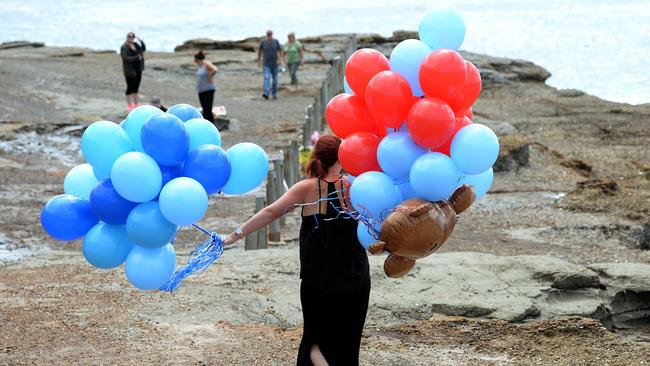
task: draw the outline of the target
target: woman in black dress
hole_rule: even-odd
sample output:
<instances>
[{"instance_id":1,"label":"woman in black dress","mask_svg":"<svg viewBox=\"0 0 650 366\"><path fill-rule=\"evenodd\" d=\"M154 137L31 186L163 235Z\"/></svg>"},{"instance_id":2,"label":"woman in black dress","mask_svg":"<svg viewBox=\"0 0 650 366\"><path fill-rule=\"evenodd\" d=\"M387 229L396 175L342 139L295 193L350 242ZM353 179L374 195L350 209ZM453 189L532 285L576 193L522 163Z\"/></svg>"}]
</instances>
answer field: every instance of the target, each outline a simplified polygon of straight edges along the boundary
<instances>
[{"instance_id":1,"label":"woman in black dress","mask_svg":"<svg viewBox=\"0 0 650 366\"><path fill-rule=\"evenodd\" d=\"M123 71L126 81L127 87L125 92L127 104L127 109L130 111L139 105L138 97L138 93L144 67L144 54L146 47L143 41L135 36L134 32L128 32L126 42L121 46L120 53L122 59Z\"/></svg>"},{"instance_id":2,"label":"woman in black dress","mask_svg":"<svg viewBox=\"0 0 650 366\"><path fill-rule=\"evenodd\" d=\"M360 342L368 306L370 287L369 269L367 255L357 238L357 221L340 212L350 206L347 178L341 175L341 167L338 161L338 150L341 140L333 136L323 136L316 143L307 169L311 177L296 184L279 199L259 212L229 235L223 244L227 246L268 224L298 206L302 206L302 222L300 230L300 272L301 282L300 293L304 323L304 329L296 365L358 365Z\"/></svg>"}]
</instances>

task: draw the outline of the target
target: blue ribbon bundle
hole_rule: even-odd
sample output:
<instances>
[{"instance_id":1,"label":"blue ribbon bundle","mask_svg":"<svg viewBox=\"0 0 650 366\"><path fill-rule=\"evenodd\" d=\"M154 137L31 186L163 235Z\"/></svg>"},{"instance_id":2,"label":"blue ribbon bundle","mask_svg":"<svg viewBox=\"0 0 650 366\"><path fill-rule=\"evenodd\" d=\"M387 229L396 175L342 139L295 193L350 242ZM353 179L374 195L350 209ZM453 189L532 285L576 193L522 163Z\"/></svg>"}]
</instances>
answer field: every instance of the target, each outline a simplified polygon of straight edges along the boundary
<instances>
[{"instance_id":1,"label":"blue ribbon bundle","mask_svg":"<svg viewBox=\"0 0 650 366\"><path fill-rule=\"evenodd\" d=\"M191 275L197 273L201 273L207 269L211 264L222 256L224 250L223 243L223 239L220 234L206 230L195 224L193 226L211 237L195 247L190 254L186 265L176 270L169 280L160 287L160 291L172 292L182 286L184 280Z\"/></svg>"}]
</instances>

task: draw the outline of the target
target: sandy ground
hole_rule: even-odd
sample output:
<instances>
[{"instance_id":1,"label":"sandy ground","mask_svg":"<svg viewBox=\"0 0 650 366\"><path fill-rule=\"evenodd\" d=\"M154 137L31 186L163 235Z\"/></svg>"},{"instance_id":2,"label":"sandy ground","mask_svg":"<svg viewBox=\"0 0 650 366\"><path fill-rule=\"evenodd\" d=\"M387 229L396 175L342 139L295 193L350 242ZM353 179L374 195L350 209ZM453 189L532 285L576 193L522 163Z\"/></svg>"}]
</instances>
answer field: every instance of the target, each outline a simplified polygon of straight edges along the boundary
<instances>
[{"instance_id":1,"label":"sandy ground","mask_svg":"<svg viewBox=\"0 0 650 366\"><path fill-rule=\"evenodd\" d=\"M78 138L81 127L101 118L119 122L125 116L122 78L118 55L85 52L82 57L69 56L78 50L45 48L0 51L0 135L0 257L0 325L0 364L139 364L284 365L293 363L301 332L296 235L299 220L293 213L283 231L283 242L264 251L246 252L241 247L227 251L219 262L173 295L135 291L127 282L121 268L104 272L90 267L79 253L80 242L58 243L44 235L37 219L41 206L51 196L61 193L66 170L81 161ZM474 110L479 117L511 123L518 131L515 136L531 141L529 164L521 169L498 173L491 193L463 216L451 240L440 251L477 251L502 255L547 254L584 264L598 262L650 262L650 252L639 248L650 207L650 152L647 148L650 106L635 107L604 102L590 96L564 97L540 82L522 82L486 86ZM417 321L407 314L418 310L418 304L404 304L400 310L370 312L360 354L363 365L643 365L650 359L649 343L606 331L595 321L575 318L512 324L501 321L438 317ZM261 98L261 71L255 66L253 53L232 50L207 53L220 69L215 105L225 105L234 123L222 135L226 147L245 140L260 144L268 151L276 151L296 135L327 64L310 62L301 72L304 89L296 94L286 91L287 76L282 74L278 101L266 101ZM194 67L190 53L172 54L147 54L147 68L141 90L145 98L158 94L166 105L183 102L199 104L193 89ZM203 226L218 231L230 230L253 212L252 196L212 198ZM179 265L201 236L195 231L184 230L177 243ZM601 187L580 189L577 183L600 179L615 181L616 191L606 191ZM372 293L411 290L387 281L377 281ZM373 279L381 276L381 257L371 258ZM588 174L565 162L582 160L591 168ZM278 316L278 307L291 316Z\"/></svg>"}]
</instances>

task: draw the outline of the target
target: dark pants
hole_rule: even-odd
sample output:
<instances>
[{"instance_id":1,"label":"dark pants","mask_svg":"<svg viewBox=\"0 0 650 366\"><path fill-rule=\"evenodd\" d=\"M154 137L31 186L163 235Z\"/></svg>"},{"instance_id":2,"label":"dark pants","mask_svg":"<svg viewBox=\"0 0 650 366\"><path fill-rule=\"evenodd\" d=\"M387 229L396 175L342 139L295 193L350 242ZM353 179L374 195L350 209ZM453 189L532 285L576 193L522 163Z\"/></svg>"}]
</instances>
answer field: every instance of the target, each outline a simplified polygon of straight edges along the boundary
<instances>
[{"instance_id":1,"label":"dark pants","mask_svg":"<svg viewBox=\"0 0 650 366\"><path fill-rule=\"evenodd\" d=\"M139 87L141 80L142 76L142 72L138 72L137 71L136 76L131 77L125 76L126 80L127 86L125 93L127 95L138 93Z\"/></svg>"},{"instance_id":2,"label":"dark pants","mask_svg":"<svg viewBox=\"0 0 650 366\"><path fill-rule=\"evenodd\" d=\"M298 63L290 63L286 66L288 66L288 70L290 74L291 78L291 85L298 85L297 72L300 64Z\"/></svg>"},{"instance_id":3,"label":"dark pants","mask_svg":"<svg viewBox=\"0 0 650 366\"><path fill-rule=\"evenodd\" d=\"M209 90L207 91L201 92L198 94L200 103L201 105L203 118L213 123L214 123L214 118L212 110L215 90Z\"/></svg>"}]
</instances>

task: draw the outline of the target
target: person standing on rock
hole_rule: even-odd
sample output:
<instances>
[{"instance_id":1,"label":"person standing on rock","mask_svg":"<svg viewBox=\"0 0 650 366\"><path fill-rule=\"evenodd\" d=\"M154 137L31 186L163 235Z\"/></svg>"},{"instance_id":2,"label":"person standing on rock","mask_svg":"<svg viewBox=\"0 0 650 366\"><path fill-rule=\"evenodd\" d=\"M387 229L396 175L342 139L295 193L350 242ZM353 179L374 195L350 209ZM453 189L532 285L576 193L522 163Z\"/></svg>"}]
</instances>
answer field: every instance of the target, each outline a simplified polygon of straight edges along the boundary
<instances>
[{"instance_id":1,"label":"person standing on rock","mask_svg":"<svg viewBox=\"0 0 650 366\"><path fill-rule=\"evenodd\" d=\"M298 86L297 72L299 67L303 65L304 49L300 42L296 40L294 31L293 32L288 33L288 41L283 46L284 61L287 66L289 73L291 77L291 82L290 91L296 91Z\"/></svg>"},{"instance_id":2,"label":"person standing on rock","mask_svg":"<svg viewBox=\"0 0 650 366\"><path fill-rule=\"evenodd\" d=\"M297 183L276 201L260 211L224 239L224 246L229 246L272 222L296 207L302 206L302 222L300 230L300 275L301 279L300 294L304 324L303 334L297 357L297 365L359 365L359 353L361 337L367 313L371 284L367 254L357 238L357 221L339 212L351 206L349 199L349 181L341 173L341 166L338 160L338 150L342 140L334 136L323 136L316 142L308 167L310 177Z\"/></svg>"},{"instance_id":3,"label":"person standing on rock","mask_svg":"<svg viewBox=\"0 0 650 366\"><path fill-rule=\"evenodd\" d=\"M126 94L127 109L130 111L138 106L138 92L144 68L144 58L143 54L146 49L145 43L141 39L137 38L133 32L129 32L125 41L121 48L120 53L122 60L123 71L126 81L127 86L125 94Z\"/></svg>"},{"instance_id":4,"label":"person standing on rock","mask_svg":"<svg viewBox=\"0 0 650 366\"><path fill-rule=\"evenodd\" d=\"M212 111L215 91L215 87L213 79L214 76L218 71L217 67L209 61L205 59L205 54L201 51L200 51L194 55L194 61L199 67L197 71L197 81L196 88L201 106L203 118L214 124L214 116Z\"/></svg>"},{"instance_id":5,"label":"person standing on rock","mask_svg":"<svg viewBox=\"0 0 650 366\"><path fill-rule=\"evenodd\" d=\"M266 38L261 41L258 51L257 63L259 67L263 67L264 82L264 86L263 98L268 99L271 95L273 99L277 99L277 88L278 66L283 63L283 50L278 40L273 38L273 30L267 30L266 34ZM269 85L271 80L272 78L272 85Z\"/></svg>"}]
</instances>

